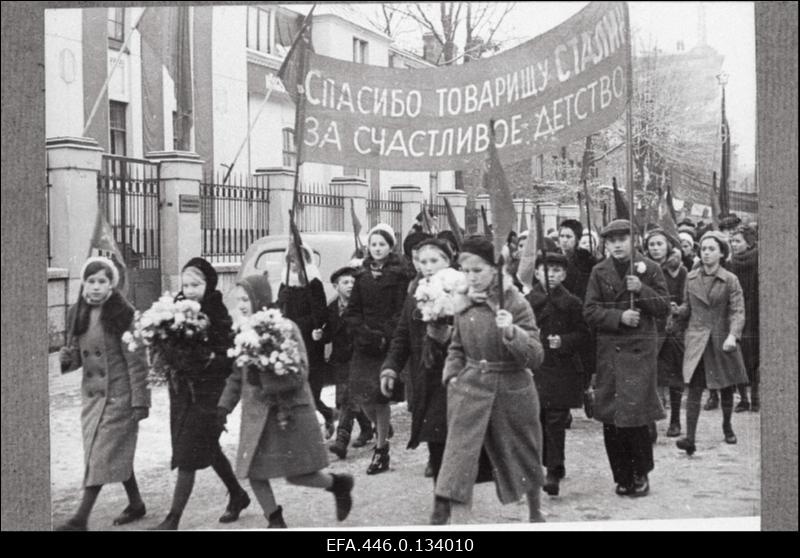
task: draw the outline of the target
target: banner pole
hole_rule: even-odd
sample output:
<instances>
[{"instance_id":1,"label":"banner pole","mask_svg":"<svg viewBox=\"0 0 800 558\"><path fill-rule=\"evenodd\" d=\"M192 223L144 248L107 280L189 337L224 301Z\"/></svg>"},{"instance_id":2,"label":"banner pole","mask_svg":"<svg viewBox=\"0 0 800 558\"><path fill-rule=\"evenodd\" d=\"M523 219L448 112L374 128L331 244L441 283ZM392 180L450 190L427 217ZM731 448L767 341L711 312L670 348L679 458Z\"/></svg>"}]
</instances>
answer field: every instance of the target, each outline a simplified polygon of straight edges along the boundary
<instances>
[{"instance_id":1,"label":"banner pole","mask_svg":"<svg viewBox=\"0 0 800 558\"><path fill-rule=\"evenodd\" d=\"M625 33L627 44L627 66L626 93L627 97L626 112L626 179L629 197L630 236L631 248L629 274L634 276L634 259L635 253L634 230L634 217L635 213L633 189L633 159L632 108L633 93L632 62L632 50L629 9L627 3L625 3L624 16L625 14ZM634 310L634 295L631 291L630 296L630 308Z\"/></svg>"}]
</instances>

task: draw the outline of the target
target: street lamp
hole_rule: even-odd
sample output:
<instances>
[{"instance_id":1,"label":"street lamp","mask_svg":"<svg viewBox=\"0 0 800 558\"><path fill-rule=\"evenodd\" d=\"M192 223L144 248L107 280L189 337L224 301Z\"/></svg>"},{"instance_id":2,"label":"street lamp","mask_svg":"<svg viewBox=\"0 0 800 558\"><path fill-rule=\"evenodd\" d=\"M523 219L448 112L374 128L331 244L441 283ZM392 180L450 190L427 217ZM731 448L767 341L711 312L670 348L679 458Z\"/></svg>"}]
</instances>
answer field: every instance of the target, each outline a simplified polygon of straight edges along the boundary
<instances>
[{"instance_id":1,"label":"street lamp","mask_svg":"<svg viewBox=\"0 0 800 558\"><path fill-rule=\"evenodd\" d=\"M719 74L716 77L719 83L722 87L724 92L724 88L727 83L730 75L723 71Z\"/></svg>"}]
</instances>

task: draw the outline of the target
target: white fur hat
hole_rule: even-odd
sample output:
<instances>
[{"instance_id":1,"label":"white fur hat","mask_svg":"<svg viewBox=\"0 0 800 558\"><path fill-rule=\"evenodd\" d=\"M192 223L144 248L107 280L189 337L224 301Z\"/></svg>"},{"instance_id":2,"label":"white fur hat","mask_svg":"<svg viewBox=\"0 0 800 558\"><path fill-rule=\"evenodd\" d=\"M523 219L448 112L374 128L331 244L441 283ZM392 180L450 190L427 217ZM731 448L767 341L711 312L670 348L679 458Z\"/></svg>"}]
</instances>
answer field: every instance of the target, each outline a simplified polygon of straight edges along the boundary
<instances>
[{"instance_id":1,"label":"white fur hat","mask_svg":"<svg viewBox=\"0 0 800 558\"><path fill-rule=\"evenodd\" d=\"M82 267L80 273L81 281L85 280L85 274L89 265L93 263L101 263L108 267L111 271L111 287L115 288L118 286L120 278L118 269L114 262L108 258L101 256L94 256L88 258Z\"/></svg>"},{"instance_id":2,"label":"white fur hat","mask_svg":"<svg viewBox=\"0 0 800 558\"><path fill-rule=\"evenodd\" d=\"M370 230L367 238L371 237L373 234L378 233L385 237L387 241L392 248L396 245L396 238L395 233L393 229L390 225L383 223L378 223ZM388 238L385 236L388 235Z\"/></svg>"}]
</instances>

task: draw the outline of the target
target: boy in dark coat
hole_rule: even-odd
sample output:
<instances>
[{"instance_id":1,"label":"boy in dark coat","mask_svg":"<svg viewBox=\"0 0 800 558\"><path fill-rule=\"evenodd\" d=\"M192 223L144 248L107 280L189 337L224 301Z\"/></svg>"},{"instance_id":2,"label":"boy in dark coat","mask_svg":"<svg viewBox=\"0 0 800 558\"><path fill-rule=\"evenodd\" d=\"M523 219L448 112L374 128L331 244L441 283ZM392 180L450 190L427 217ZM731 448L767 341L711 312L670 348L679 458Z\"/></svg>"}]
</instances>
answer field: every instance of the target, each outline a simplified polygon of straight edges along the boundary
<instances>
[{"instance_id":1,"label":"boy in dark coat","mask_svg":"<svg viewBox=\"0 0 800 558\"><path fill-rule=\"evenodd\" d=\"M322 328L314 330L313 335L314 340L325 344L332 343L328 364L333 367L336 384L336 405L340 412L335 441L329 446L328 450L343 460L346 456L354 421L358 422L360 429L359 438L353 443L353 447L361 447L367 444L372 438L373 431L372 424L360 408L352 402L349 392L349 362L352 355L353 345L342 316L348 304L357 272L354 267L343 267L334 272L330 279L336 290L338 295L327 307L327 318Z\"/></svg>"},{"instance_id":2,"label":"boy in dark coat","mask_svg":"<svg viewBox=\"0 0 800 558\"><path fill-rule=\"evenodd\" d=\"M567 276L568 259L563 255L555 252L537 257L535 265L538 282L526 297L534 311L545 353L544 363L534 370L534 377L539 394L544 443L543 460L547 472L543 490L553 496L559 494L559 483L565 474L565 433L571 408L582 406L582 392L588 381L579 355L589 346L590 336L589 329L583 317L581 300L569 292L562 284Z\"/></svg>"}]
</instances>

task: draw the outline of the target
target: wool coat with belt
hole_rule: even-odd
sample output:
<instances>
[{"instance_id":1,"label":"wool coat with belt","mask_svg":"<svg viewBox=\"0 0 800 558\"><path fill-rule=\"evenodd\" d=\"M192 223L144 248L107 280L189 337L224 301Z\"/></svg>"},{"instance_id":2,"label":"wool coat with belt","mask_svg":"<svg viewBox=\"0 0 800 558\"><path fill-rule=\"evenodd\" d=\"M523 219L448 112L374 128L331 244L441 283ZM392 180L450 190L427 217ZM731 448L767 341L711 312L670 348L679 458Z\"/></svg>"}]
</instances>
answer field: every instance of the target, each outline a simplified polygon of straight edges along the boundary
<instances>
[{"instance_id":1,"label":"wool coat with belt","mask_svg":"<svg viewBox=\"0 0 800 558\"><path fill-rule=\"evenodd\" d=\"M634 296L635 306L640 312L640 322L636 328L624 325L621 320L623 312L630 308L630 293L626 287L626 283L617 270L614 257L607 258L594 267L588 284L584 309L584 316L590 327L595 328L597 343L595 401L594 418L601 422L623 428L645 426L666 416L657 393L658 332L655 320L665 318L670 310L668 293L663 273L659 265L637 253L634 257L635 274L642 283L641 291Z\"/></svg>"},{"instance_id":2,"label":"wool coat with belt","mask_svg":"<svg viewBox=\"0 0 800 558\"><path fill-rule=\"evenodd\" d=\"M84 486L96 486L110 483L127 481L133 473L133 465L138 433L138 422L133 419L132 407L150 407L150 391L147 386L148 369L143 347L131 352L121 340L122 334L130 328L134 310L116 291L102 306L81 309L89 312L87 330L73 339L77 349L72 352L72 361L66 370L73 370L82 366L83 374L81 387L82 405L81 419L85 465ZM78 307L72 306L67 323L73 323Z\"/></svg>"},{"instance_id":3,"label":"wool coat with belt","mask_svg":"<svg viewBox=\"0 0 800 558\"><path fill-rule=\"evenodd\" d=\"M237 452L236 473L239 478L265 479L279 478L312 473L324 468L328 465L327 452L317 420L314 402L308 380L308 359L301 332L295 323L291 336L298 342L301 359L300 374L287 374L281 377L270 373L270 381L257 386L246 381L245 370L237 366L228 378L223 392L219 400L219 406L231 412L240 400L242 404L240 438ZM277 409L279 404L276 398L280 398L280 405L289 410L288 424L284 427L279 424Z\"/></svg>"},{"instance_id":4,"label":"wool coat with belt","mask_svg":"<svg viewBox=\"0 0 800 558\"><path fill-rule=\"evenodd\" d=\"M395 254L391 254L378 275L370 270L370 258L365 259L364 266L357 274L349 302L343 317L348 325L348 330L353 340L353 354L350 367L350 388L354 401L360 404L386 402L380 393L379 372L404 305L410 279L408 269L404 262ZM400 390L396 389L394 395L401 397Z\"/></svg>"},{"instance_id":5,"label":"wool coat with belt","mask_svg":"<svg viewBox=\"0 0 800 558\"><path fill-rule=\"evenodd\" d=\"M490 461L499 499L505 504L520 500L529 490L539 489L543 480L541 465L542 438L539 403L531 369L540 366L544 356L533 312L523 295L510 283L504 291L504 308L513 315L513 335L508 339L496 326L495 317L499 302L495 291L485 303L475 303L466 297L454 318L454 329L443 372L443 381L447 386L447 437L443 459L435 490L436 495L464 503L470 502L479 464L479 457L483 446Z\"/></svg>"},{"instance_id":6,"label":"wool coat with belt","mask_svg":"<svg viewBox=\"0 0 800 558\"><path fill-rule=\"evenodd\" d=\"M408 364L409 399L408 404L412 414L411 431L407 447L411 449L416 448L420 441L444 443L446 439L446 391L441 382L442 368L431 362L427 362L423 366L423 351L426 347L432 353L438 348L431 345L436 342L426 336L427 324L423 322L412 289L406 298L400 318L391 341L390 349L380 369L391 369L398 373Z\"/></svg>"},{"instance_id":7,"label":"wool coat with belt","mask_svg":"<svg viewBox=\"0 0 800 558\"><path fill-rule=\"evenodd\" d=\"M541 405L545 409L564 409L581 407L583 402L582 396L584 387L588 382L580 356L589 346L590 338L589 329L583 317L583 307L580 299L567 291L562 285L552 288L549 297L540 283L536 283L526 298L534 311L545 354L543 364L533 370ZM561 339L561 347L552 350L547 339L549 335L558 335Z\"/></svg>"},{"instance_id":8,"label":"wool coat with belt","mask_svg":"<svg viewBox=\"0 0 800 558\"><path fill-rule=\"evenodd\" d=\"M685 337L685 351L683 363L683 376L685 383L689 383L701 359L704 365L707 388L712 389L719 389L747 382L741 350L738 343L734 351L725 352L722 347L725 340L730 333L740 341L745 322L744 296L737 277L720 266L714 274L707 289L703 281L703 267L693 270L688 273L683 304L680 309L681 318L688 321Z\"/></svg>"}]
</instances>

